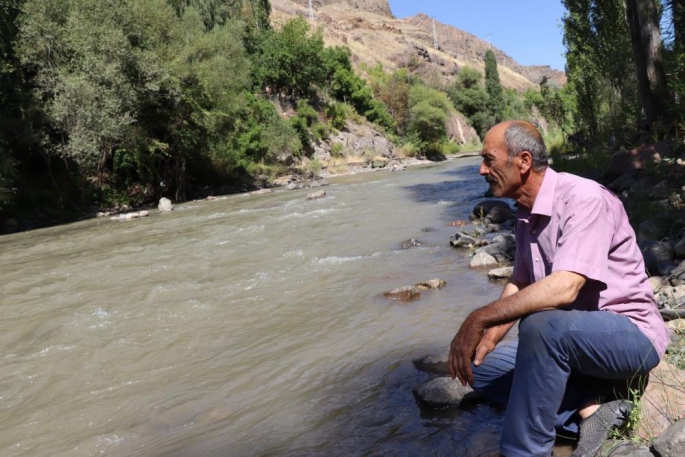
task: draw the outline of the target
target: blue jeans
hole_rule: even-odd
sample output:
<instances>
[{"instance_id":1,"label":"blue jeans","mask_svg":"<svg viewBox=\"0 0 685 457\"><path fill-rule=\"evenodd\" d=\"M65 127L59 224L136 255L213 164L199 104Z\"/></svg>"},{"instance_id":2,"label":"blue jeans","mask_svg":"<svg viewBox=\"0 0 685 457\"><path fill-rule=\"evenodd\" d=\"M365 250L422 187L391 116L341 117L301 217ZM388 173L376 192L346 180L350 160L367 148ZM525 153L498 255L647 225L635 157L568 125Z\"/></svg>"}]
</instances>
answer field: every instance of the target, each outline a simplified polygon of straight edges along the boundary
<instances>
[{"instance_id":1,"label":"blue jeans","mask_svg":"<svg viewBox=\"0 0 685 457\"><path fill-rule=\"evenodd\" d=\"M473 366L474 374L473 388L491 400L506 407L500 450L505 457L548 456L554 444L556 427L577 434L579 418L576 411L586 403L612 394L613 381L625 381L642 377L659 363L659 356L648 338L627 317L609 312L597 311L552 310L534 313L520 320L518 340L499 344L485 359L479 367Z\"/></svg>"}]
</instances>

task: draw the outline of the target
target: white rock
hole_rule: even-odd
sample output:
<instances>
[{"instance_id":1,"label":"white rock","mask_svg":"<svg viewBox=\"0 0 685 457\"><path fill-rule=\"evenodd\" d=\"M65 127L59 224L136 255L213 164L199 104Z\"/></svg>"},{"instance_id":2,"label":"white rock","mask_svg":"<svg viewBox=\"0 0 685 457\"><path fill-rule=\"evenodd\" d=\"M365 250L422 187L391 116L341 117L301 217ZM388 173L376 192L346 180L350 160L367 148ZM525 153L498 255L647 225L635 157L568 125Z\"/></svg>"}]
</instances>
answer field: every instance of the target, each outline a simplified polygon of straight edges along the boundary
<instances>
[{"instance_id":1,"label":"white rock","mask_svg":"<svg viewBox=\"0 0 685 457\"><path fill-rule=\"evenodd\" d=\"M142 210L144 211L140 211L139 216L142 217L147 217L149 214L150 213L146 210Z\"/></svg>"},{"instance_id":2,"label":"white rock","mask_svg":"<svg viewBox=\"0 0 685 457\"><path fill-rule=\"evenodd\" d=\"M498 268L489 271L488 274L489 279L494 279L492 280L501 279L507 279L511 277L513 273L513 266Z\"/></svg>"},{"instance_id":3,"label":"white rock","mask_svg":"<svg viewBox=\"0 0 685 457\"><path fill-rule=\"evenodd\" d=\"M171 211L174 209L173 205L169 199L165 198L160 198L158 206L158 210L163 212L166 211Z\"/></svg>"}]
</instances>

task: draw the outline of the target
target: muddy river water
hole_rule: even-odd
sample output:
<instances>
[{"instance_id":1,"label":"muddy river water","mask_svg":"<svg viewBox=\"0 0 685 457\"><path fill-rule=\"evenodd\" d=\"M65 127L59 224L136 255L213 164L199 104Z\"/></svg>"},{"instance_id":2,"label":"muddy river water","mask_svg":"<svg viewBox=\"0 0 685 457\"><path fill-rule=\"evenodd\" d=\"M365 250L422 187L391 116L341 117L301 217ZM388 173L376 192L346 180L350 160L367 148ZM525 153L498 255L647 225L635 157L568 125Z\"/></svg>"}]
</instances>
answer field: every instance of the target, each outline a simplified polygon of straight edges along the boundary
<instances>
[{"instance_id":1,"label":"muddy river water","mask_svg":"<svg viewBox=\"0 0 685 457\"><path fill-rule=\"evenodd\" d=\"M471 436L497 426L499 416L488 407L442 414L429 414L417 407L411 388L431 378L413 367L413 359L445 349L467 312L497 297L500 286L489 283L484 273L469 270L467 256L449 247L450 221L466 218L487 187L477 172L478 158L467 158L434 165L413 167L402 173L376 172L332 179L325 199L306 201L307 191L281 191L259 196L233 195L220 200L183 203L170 213L152 212L149 218L117 222L101 219L0 237L0 454L4 456L204 456L278 455L476 455L475 448L491 445ZM384 298L382 292L433 278L448 281L444 290L424 292L420 299L405 305ZM401 242L415 237L421 245L404 250Z\"/></svg>"}]
</instances>

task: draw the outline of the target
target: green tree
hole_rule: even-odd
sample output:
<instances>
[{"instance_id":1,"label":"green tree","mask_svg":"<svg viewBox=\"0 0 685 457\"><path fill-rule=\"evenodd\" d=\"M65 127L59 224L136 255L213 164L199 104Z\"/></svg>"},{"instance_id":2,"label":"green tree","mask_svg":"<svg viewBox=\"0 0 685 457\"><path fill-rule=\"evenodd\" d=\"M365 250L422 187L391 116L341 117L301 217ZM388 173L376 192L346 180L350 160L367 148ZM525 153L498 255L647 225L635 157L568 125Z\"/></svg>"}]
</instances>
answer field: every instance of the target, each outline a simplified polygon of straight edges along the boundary
<instances>
[{"instance_id":1,"label":"green tree","mask_svg":"<svg viewBox=\"0 0 685 457\"><path fill-rule=\"evenodd\" d=\"M322 84L325 78L325 71L323 57L324 44L321 29L311 32L309 25L304 18L298 17L287 22L281 31L269 30L264 33L258 46L257 54L253 56L253 73L257 84L265 90L276 93L281 92L297 96L307 95L314 87Z\"/></svg>"},{"instance_id":2,"label":"green tree","mask_svg":"<svg viewBox=\"0 0 685 457\"><path fill-rule=\"evenodd\" d=\"M485 56L485 85L488 96L488 109L495 123L501 122L504 116L504 112L505 104L503 90L501 85L495 56L491 49L487 49Z\"/></svg>"},{"instance_id":3,"label":"green tree","mask_svg":"<svg viewBox=\"0 0 685 457\"><path fill-rule=\"evenodd\" d=\"M494 118L490 113L488 109L488 95L485 89L482 85L482 76L479 71L470 67L464 67L459 73L453 84L448 89L448 95L457 110L466 116L471 124L482 138L490 127L494 124Z\"/></svg>"}]
</instances>

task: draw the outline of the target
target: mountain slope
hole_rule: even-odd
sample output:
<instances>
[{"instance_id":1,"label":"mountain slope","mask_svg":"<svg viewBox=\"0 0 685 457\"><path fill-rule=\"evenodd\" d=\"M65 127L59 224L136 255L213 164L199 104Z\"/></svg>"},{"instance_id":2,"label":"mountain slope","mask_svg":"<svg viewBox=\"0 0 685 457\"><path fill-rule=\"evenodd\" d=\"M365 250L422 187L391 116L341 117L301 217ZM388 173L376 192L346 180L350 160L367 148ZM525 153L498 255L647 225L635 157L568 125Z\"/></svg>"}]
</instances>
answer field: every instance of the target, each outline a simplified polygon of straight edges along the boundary
<instances>
[{"instance_id":1,"label":"mountain slope","mask_svg":"<svg viewBox=\"0 0 685 457\"><path fill-rule=\"evenodd\" d=\"M486 42L466 32L439 22L435 22L438 39L438 49L434 48L432 19L422 13L407 19L395 19L386 0L313 0L314 20L312 26L323 28L326 45L345 45L350 47L355 65L364 64L372 68L379 63L389 70L412 64L421 75L427 78L437 78L444 83L450 81L462 66L470 66L484 71L484 56L489 46ZM544 75L561 85L567 81L564 73L545 66L522 66L501 50L491 47L497 58L502 85L520 90L536 86ZM309 16L308 0L272 0L272 20L276 26L297 15Z\"/></svg>"}]
</instances>

